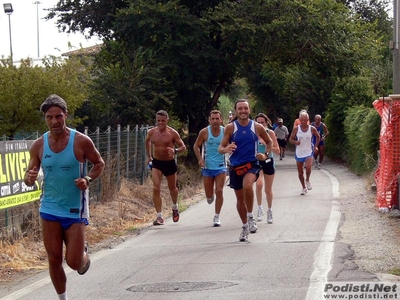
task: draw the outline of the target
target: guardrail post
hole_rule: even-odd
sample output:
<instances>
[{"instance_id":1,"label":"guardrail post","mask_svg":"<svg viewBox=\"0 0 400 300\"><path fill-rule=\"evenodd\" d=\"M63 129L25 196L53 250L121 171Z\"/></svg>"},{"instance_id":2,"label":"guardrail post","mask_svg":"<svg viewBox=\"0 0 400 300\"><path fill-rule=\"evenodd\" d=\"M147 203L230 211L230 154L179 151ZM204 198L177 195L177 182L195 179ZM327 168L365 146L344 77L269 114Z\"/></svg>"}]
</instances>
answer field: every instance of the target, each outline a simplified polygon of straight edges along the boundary
<instances>
[{"instance_id":1,"label":"guardrail post","mask_svg":"<svg viewBox=\"0 0 400 300\"><path fill-rule=\"evenodd\" d=\"M127 125L126 132L127 145L126 154L126 178L128 179L130 178L129 173L130 154L130 125Z\"/></svg>"}]
</instances>

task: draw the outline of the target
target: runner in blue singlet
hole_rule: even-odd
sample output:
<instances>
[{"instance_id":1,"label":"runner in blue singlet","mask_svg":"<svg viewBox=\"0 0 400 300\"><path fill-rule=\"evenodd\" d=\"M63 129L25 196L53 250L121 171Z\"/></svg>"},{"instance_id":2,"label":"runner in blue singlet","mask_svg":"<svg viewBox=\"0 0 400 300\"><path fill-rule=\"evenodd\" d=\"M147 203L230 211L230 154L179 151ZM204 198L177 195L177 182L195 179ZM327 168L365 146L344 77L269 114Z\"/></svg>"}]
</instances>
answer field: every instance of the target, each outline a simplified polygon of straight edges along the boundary
<instances>
[{"instance_id":1,"label":"runner in blue singlet","mask_svg":"<svg viewBox=\"0 0 400 300\"><path fill-rule=\"evenodd\" d=\"M212 204L215 197L215 214L213 220L213 224L216 228L221 225L220 218L220 214L223 203L223 189L225 182L227 169L226 166L225 155L219 153L218 148L224 133L224 128L222 125L222 115L217 109L210 112L209 121L210 125L204 128L200 131L193 147L199 165L202 169L202 173L205 192L208 204ZM215 190L215 196L214 193L214 188Z\"/></svg>"},{"instance_id":2,"label":"runner in blue singlet","mask_svg":"<svg viewBox=\"0 0 400 300\"><path fill-rule=\"evenodd\" d=\"M242 99L237 101L234 105L236 120L228 124L225 128L224 136L218 149L219 153L224 154L230 153L230 169L229 173L230 179L230 187L234 189L237 200L237 210L243 224L241 233L238 240L244 242L248 240L248 232L254 233L258 230L253 214L253 206L254 198L253 183L257 180L260 168L256 156L258 148L258 138L261 137L266 143L266 151L271 153L272 145L272 141L270 137L266 132L263 126L249 119L250 109L248 100Z\"/></svg>"}]
</instances>

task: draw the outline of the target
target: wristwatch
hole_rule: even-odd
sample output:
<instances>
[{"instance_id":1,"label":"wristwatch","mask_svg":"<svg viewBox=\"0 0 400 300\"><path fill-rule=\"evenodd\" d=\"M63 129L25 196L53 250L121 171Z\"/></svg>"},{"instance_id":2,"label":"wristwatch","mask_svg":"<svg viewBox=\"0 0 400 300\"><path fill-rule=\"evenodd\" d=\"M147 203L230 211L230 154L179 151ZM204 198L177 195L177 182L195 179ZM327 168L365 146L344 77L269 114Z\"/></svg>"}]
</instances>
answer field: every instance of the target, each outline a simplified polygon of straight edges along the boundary
<instances>
[{"instance_id":1,"label":"wristwatch","mask_svg":"<svg viewBox=\"0 0 400 300\"><path fill-rule=\"evenodd\" d=\"M178 148L175 148L174 151L176 155L178 152Z\"/></svg>"},{"instance_id":2,"label":"wristwatch","mask_svg":"<svg viewBox=\"0 0 400 300\"><path fill-rule=\"evenodd\" d=\"M93 181L91 177L89 176L85 176L84 179L86 179L88 185Z\"/></svg>"}]
</instances>

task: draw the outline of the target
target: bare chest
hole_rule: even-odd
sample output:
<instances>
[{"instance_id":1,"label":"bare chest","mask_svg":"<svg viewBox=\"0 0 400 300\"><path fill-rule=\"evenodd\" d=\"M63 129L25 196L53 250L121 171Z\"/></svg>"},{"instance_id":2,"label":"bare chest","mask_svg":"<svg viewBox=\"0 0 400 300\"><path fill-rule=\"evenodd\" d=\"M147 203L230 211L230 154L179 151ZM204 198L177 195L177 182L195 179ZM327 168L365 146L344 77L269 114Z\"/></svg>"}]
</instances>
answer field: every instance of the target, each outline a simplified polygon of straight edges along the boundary
<instances>
[{"instance_id":1,"label":"bare chest","mask_svg":"<svg viewBox=\"0 0 400 300\"><path fill-rule=\"evenodd\" d=\"M167 147L173 144L173 137L171 133L167 131L163 132L155 132L153 135L151 140L153 144L157 147Z\"/></svg>"}]
</instances>

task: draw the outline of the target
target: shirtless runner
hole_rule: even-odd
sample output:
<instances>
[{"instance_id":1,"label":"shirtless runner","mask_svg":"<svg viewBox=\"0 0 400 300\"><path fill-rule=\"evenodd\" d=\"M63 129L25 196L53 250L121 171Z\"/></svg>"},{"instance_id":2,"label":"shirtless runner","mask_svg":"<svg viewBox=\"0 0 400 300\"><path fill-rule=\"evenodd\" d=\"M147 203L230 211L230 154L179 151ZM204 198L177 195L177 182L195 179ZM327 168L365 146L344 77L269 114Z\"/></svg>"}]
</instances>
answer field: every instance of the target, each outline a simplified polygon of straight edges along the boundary
<instances>
[{"instance_id":1,"label":"shirtless runner","mask_svg":"<svg viewBox=\"0 0 400 300\"><path fill-rule=\"evenodd\" d=\"M153 198L153 202L157 213L157 217L153 224L156 225L164 225L164 219L162 215L162 202L160 194L162 175L166 177L171 198L173 203L172 208L173 221L178 223L179 219L178 198L177 177L177 165L175 159L175 155L186 150L186 147L179 134L176 130L169 126L167 126L169 119L168 112L161 110L156 113L156 122L157 126L149 130L146 139L146 153L148 158L147 163L152 163Z\"/></svg>"}]
</instances>

